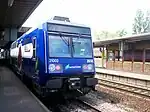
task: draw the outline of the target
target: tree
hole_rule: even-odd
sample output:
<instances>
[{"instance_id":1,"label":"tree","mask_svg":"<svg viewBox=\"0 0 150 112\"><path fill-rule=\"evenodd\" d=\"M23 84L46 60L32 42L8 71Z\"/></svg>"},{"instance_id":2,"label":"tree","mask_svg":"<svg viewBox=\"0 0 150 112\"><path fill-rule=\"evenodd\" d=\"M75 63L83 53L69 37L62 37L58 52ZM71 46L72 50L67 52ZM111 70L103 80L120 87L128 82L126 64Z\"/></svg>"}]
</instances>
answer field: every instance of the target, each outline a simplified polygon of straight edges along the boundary
<instances>
[{"instance_id":1,"label":"tree","mask_svg":"<svg viewBox=\"0 0 150 112\"><path fill-rule=\"evenodd\" d=\"M100 39L108 38L109 32L107 31L102 31L95 34L97 40L102 40Z\"/></svg>"},{"instance_id":2,"label":"tree","mask_svg":"<svg viewBox=\"0 0 150 112\"><path fill-rule=\"evenodd\" d=\"M133 28L133 33L136 34L142 33L146 33L150 31L150 11L147 11L145 16L144 12L142 10L138 9L136 13L136 15L134 19Z\"/></svg>"},{"instance_id":3,"label":"tree","mask_svg":"<svg viewBox=\"0 0 150 112\"><path fill-rule=\"evenodd\" d=\"M108 31L103 31L99 32L96 36L98 37L95 39L99 40L104 39L113 38L117 36L115 33L112 33Z\"/></svg>"},{"instance_id":4,"label":"tree","mask_svg":"<svg viewBox=\"0 0 150 112\"><path fill-rule=\"evenodd\" d=\"M110 34L108 31L102 31L100 34L101 37L104 38L108 38Z\"/></svg>"},{"instance_id":5,"label":"tree","mask_svg":"<svg viewBox=\"0 0 150 112\"><path fill-rule=\"evenodd\" d=\"M94 35L96 38L96 40L100 40L103 39L101 40L105 39L109 39L117 37L122 37L126 35L127 33L125 29L121 29L123 30L119 30L114 33L112 32L106 31L102 31L98 33L95 33Z\"/></svg>"},{"instance_id":6,"label":"tree","mask_svg":"<svg viewBox=\"0 0 150 112\"><path fill-rule=\"evenodd\" d=\"M127 33L128 32L124 30L126 29L123 29L116 32L116 33L118 37L122 37L126 35Z\"/></svg>"},{"instance_id":7,"label":"tree","mask_svg":"<svg viewBox=\"0 0 150 112\"><path fill-rule=\"evenodd\" d=\"M150 32L150 11L147 11L144 23L143 24L143 32L145 33Z\"/></svg>"}]
</instances>

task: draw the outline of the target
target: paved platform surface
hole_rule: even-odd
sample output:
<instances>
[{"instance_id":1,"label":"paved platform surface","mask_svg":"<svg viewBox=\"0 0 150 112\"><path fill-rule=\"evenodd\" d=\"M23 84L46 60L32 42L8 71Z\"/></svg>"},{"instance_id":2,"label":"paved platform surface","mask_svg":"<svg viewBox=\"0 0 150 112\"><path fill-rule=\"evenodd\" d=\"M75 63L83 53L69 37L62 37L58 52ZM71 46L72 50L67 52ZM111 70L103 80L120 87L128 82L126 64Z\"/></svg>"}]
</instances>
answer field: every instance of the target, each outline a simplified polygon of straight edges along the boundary
<instances>
[{"instance_id":1,"label":"paved platform surface","mask_svg":"<svg viewBox=\"0 0 150 112\"><path fill-rule=\"evenodd\" d=\"M5 67L0 67L0 112L48 112L47 108L39 101L35 98L33 94L27 89L16 75L9 69Z\"/></svg>"},{"instance_id":2,"label":"paved platform surface","mask_svg":"<svg viewBox=\"0 0 150 112\"><path fill-rule=\"evenodd\" d=\"M150 80L150 75L141 74L137 73L134 73L122 71L113 70L102 68L96 68L96 72L98 73L109 74L118 76L122 76L132 78L144 80Z\"/></svg>"}]
</instances>

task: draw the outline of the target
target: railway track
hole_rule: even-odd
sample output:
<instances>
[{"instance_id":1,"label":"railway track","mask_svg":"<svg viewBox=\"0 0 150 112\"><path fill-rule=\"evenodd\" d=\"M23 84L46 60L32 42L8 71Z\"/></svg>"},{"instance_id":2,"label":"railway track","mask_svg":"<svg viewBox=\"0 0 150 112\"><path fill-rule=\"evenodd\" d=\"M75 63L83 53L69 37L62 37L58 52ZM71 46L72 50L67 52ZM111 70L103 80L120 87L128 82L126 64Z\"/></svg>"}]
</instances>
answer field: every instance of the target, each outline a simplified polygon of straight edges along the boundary
<instances>
[{"instance_id":1,"label":"railway track","mask_svg":"<svg viewBox=\"0 0 150 112\"><path fill-rule=\"evenodd\" d=\"M100 110L87 102L79 99L77 99L78 102L83 104L87 106L93 110L93 111L98 112L102 112Z\"/></svg>"},{"instance_id":2,"label":"railway track","mask_svg":"<svg viewBox=\"0 0 150 112\"><path fill-rule=\"evenodd\" d=\"M53 108L51 108L49 109L53 112L102 112L87 102L80 99L74 99L72 100L65 101L67 102L64 104L59 104L55 107Z\"/></svg>"},{"instance_id":3,"label":"railway track","mask_svg":"<svg viewBox=\"0 0 150 112\"><path fill-rule=\"evenodd\" d=\"M125 91L132 93L134 93L138 95L149 97L150 97L150 90L149 90L145 88L134 86L135 85L125 84L123 83L110 80L103 79L99 79L99 84L105 86L117 89Z\"/></svg>"}]
</instances>

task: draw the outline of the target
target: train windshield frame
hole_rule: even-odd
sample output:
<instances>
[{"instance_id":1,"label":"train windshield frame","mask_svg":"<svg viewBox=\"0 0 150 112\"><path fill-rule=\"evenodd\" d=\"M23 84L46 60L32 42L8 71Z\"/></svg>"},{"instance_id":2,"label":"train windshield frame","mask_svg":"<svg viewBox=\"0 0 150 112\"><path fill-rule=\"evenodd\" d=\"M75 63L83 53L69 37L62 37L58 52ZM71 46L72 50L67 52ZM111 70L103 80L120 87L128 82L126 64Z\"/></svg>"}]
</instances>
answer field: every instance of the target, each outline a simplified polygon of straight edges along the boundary
<instances>
[{"instance_id":1,"label":"train windshield frame","mask_svg":"<svg viewBox=\"0 0 150 112\"><path fill-rule=\"evenodd\" d=\"M78 37L67 36L55 35L49 35L49 57L65 57L69 58L73 57L74 58L92 58L93 54L92 53L92 42L91 38L81 37L80 38Z\"/></svg>"},{"instance_id":2,"label":"train windshield frame","mask_svg":"<svg viewBox=\"0 0 150 112\"><path fill-rule=\"evenodd\" d=\"M71 52L69 40L69 37L63 36L63 37L59 35L49 35L49 57L71 57Z\"/></svg>"},{"instance_id":3,"label":"train windshield frame","mask_svg":"<svg viewBox=\"0 0 150 112\"><path fill-rule=\"evenodd\" d=\"M73 37L72 40L72 45L73 57L78 58L92 58L92 43L91 40L92 42L91 38L86 38L80 37L82 38L77 37Z\"/></svg>"}]
</instances>

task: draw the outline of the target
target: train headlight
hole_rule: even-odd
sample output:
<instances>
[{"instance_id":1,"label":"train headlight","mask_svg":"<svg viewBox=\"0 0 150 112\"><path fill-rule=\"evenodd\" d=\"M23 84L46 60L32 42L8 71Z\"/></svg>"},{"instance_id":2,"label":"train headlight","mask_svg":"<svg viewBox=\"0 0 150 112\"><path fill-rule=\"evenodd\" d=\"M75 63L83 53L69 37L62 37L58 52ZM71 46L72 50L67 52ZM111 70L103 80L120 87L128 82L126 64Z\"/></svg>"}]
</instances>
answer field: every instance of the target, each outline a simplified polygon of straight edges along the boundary
<instances>
[{"instance_id":1,"label":"train headlight","mask_svg":"<svg viewBox=\"0 0 150 112\"><path fill-rule=\"evenodd\" d=\"M94 65L92 64L85 64L81 67L83 68L83 72L93 72L94 70Z\"/></svg>"},{"instance_id":2,"label":"train headlight","mask_svg":"<svg viewBox=\"0 0 150 112\"><path fill-rule=\"evenodd\" d=\"M93 69L93 65L92 64L88 64L88 70L92 70Z\"/></svg>"},{"instance_id":3,"label":"train headlight","mask_svg":"<svg viewBox=\"0 0 150 112\"><path fill-rule=\"evenodd\" d=\"M55 69L59 71L60 69L61 71L61 66L60 65L56 65Z\"/></svg>"},{"instance_id":4,"label":"train headlight","mask_svg":"<svg viewBox=\"0 0 150 112\"><path fill-rule=\"evenodd\" d=\"M50 64L49 67L49 72L52 73L62 73L63 72L63 68L61 64Z\"/></svg>"}]
</instances>

